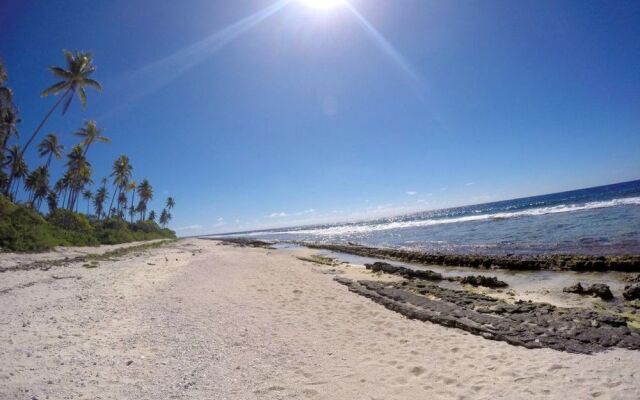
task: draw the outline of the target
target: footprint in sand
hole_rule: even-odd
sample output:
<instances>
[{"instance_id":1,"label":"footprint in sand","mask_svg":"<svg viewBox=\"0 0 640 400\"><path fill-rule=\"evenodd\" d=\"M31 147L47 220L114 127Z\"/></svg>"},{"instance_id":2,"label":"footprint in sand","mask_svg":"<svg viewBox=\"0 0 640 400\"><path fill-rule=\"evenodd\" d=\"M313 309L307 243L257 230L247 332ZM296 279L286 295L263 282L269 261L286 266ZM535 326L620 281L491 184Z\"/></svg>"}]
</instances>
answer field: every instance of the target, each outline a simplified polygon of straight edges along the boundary
<instances>
[{"instance_id":1,"label":"footprint in sand","mask_svg":"<svg viewBox=\"0 0 640 400\"><path fill-rule=\"evenodd\" d=\"M414 366L416 367L411 368L410 373L416 377L421 375L426 371L425 368L418 366Z\"/></svg>"}]
</instances>

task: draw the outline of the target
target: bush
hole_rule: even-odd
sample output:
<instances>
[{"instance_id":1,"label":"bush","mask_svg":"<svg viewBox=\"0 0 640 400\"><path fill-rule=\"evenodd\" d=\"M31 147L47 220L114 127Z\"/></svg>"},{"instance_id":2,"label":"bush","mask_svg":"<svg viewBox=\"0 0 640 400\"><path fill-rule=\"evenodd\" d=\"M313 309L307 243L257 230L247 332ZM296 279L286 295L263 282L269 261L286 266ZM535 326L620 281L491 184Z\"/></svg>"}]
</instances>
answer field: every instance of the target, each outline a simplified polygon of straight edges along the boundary
<instances>
[{"instance_id":1,"label":"bush","mask_svg":"<svg viewBox=\"0 0 640 400\"><path fill-rule=\"evenodd\" d=\"M91 234L93 228L89 222L88 218L84 215L72 212L72 211L64 209L56 209L51 213L47 219L53 225L64 230L67 230L85 234Z\"/></svg>"},{"instance_id":2,"label":"bush","mask_svg":"<svg viewBox=\"0 0 640 400\"><path fill-rule=\"evenodd\" d=\"M58 209L52 212L46 219L35 210L27 206L19 204L14 204L5 197L0 194L0 249L12 251L43 251L56 246L95 246L101 244L116 244L137 241L168 238L175 238L175 232L159 226L153 221L142 221L131 225L122 219L116 217L103 221L90 221L86 216L63 209Z\"/></svg>"}]
</instances>

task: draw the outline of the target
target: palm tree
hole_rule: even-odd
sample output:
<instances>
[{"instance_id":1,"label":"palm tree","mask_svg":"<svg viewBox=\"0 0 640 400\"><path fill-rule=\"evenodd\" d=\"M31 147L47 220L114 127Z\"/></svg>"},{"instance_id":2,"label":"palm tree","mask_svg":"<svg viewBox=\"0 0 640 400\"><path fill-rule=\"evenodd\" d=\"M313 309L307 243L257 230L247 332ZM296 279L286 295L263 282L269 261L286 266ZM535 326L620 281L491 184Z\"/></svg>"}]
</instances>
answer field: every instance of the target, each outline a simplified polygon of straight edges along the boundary
<instances>
[{"instance_id":1,"label":"palm tree","mask_svg":"<svg viewBox=\"0 0 640 400\"><path fill-rule=\"evenodd\" d=\"M163 209L159 219L160 224L164 227L166 227L166 226L171 219L172 218L171 214L166 210L168 209Z\"/></svg>"},{"instance_id":2,"label":"palm tree","mask_svg":"<svg viewBox=\"0 0 640 400\"><path fill-rule=\"evenodd\" d=\"M144 179L137 188L140 199L140 206L138 207L142 212L143 214L141 219L144 220L146 219L146 210L148 202L153 199L153 189L148 180Z\"/></svg>"},{"instance_id":3,"label":"palm tree","mask_svg":"<svg viewBox=\"0 0 640 400\"><path fill-rule=\"evenodd\" d=\"M115 189L111 201L109 208L109 214L111 215L112 206L115 198L119 196L122 191L126 186L131 177L133 168L129 162L129 158L125 155L120 155L114 162L112 168L112 172L113 182Z\"/></svg>"},{"instance_id":4,"label":"palm tree","mask_svg":"<svg viewBox=\"0 0 640 400\"><path fill-rule=\"evenodd\" d=\"M71 152L67 155L68 159L67 165L67 174L69 182L69 187L70 191L68 203L67 202L68 209L73 211L79 196L87 184L91 183L91 175L92 171L91 166L84 155L83 148L79 145L77 145L72 148Z\"/></svg>"},{"instance_id":5,"label":"palm tree","mask_svg":"<svg viewBox=\"0 0 640 400\"><path fill-rule=\"evenodd\" d=\"M100 219L104 212L104 204L108 196L108 191L105 185L104 185L97 190L93 200L96 214L97 218Z\"/></svg>"},{"instance_id":6,"label":"palm tree","mask_svg":"<svg viewBox=\"0 0 640 400\"><path fill-rule=\"evenodd\" d=\"M49 213L52 213L57 208L58 198L57 193L51 190L48 193L46 198L49 211Z\"/></svg>"},{"instance_id":7,"label":"palm tree","mask_svg":"<svg viewBox=\"0 0 640 400\"><path fill-rule=\"evenodd\" d=\"M154 210L151 210L149 214L148 220L151 221L155 222L156 218L156 214Z\"/></svg>"},{"instance_id":8,"label":"palm tree","mask_svg":"<svg viewBox=\"0 0 640 400\"><path fill-rule=\"evenodd\" d=\"M7 150L7 159L4 165L10 167L9 179L5 189L5 194L15 200L16 196L13 193L12 189L15 185L15 193L17 194L20 179L24 177L28 174L28 168L22 157L22 152L19 145L15 144Z\"/></svg>"},{"instance_id":9,"label":"palm tree","mask_svg":"<svg viewBox=\"0 0 640 400\"><path fill-rule=\"evenodd\" d=\"M170 211L175 205L175 201L173 197L168 197L166 201L166 208Z\"/></svg>"},{"instance_id":10,"label":"palm tree","mask_svg":"<svg viewBox=\"0 0 640 400\"><path fill-rule=\"evenodd\" d=\"M30 192L29 201L31 207L40 208L41 201L49 194L49 172L47 166L40 166L35 169L29 174L25 180L25 189Z\"/></svg>"},{"instance_id":11,"label":"palm tree","mask_svg":"<svg viewBox=\"0 0 640 400\"><path fill-rule=\"evenodd\" d=\"M17 125L20 121L13 102L13 92L9 87L5 85L8 79L8 75L1 59L0 62L0 157L2 157L2 153L5 151L7 143L11 136L18 134Z\"/></svg>"},{"instance_id":12,"label":"palm tree","mask_svg":"<svg viewBox=\"0 0 640 400\"><path fill-rule=\"evenodd\" d=\"M40 157L44 157L48 156L46 164L47 169L49 167L53 156L54 157L59 160L62 156L62 153L64 149L63 145L59 143L58 138L54 133L49 133L42 141L38 146L38 150Z\"/></svg>"},{"instance_id":13,"label":"palm tree","mask_svg":"<svg viewBox=\"0 0 640 400\"><path fill-rule=\"evenodd\" d=\"M91 201L93 198L93 194L91 190L87 189L85 189L82 193L83 198L87 201L87 210L86 214L89 215L89 210Z\"/></svg>"},{"instance_id":14,"label":"palm tree","mask_svg":"<svg viewBox=\"0 0 640 400\"><path fill-rule=\"evenodd\" d=\"M82 145L84 148L85 157L91 144L95 142L109 143L112 141L107 137L102 135L102 130L97 127L96 121L92 120L88 120L82 128L74 134L83 138Z\"/></svg>"},{"instance_id":15,"label":"palm tree","mask_svg":"<svg viewBox=\"0 0 640 400\"><path fill-rule=\"evenodd\" d=\"M64 115L76 93L81 103L84 111L86 104L87 99L85 87L92 87L97 90L101 90L103 86L98 82L88 77L94 73L96 69L93 63L93 56L89 53L77 51L75 54L67 50L62 50L67 63L67 69L56 66L49 67L54 76L61 79L61 80L43 91L41 96L45 97L49 95L60 95L59 99L54 104L44 118L36 128L22 150L24 155L24 153L57 107L64 101L62 114Z\"/></svg>"},{"instance_id":16,"label":"palm tree","mask_svg":"<svg viewBox=\"0 0 640 400\"><path fill-rule=\"evenodd\" d=\"M135 211L134 204L135 195L136 191L137 184L136 182L132 180L127 185L126 190L132 192L131 196L130 217L130 221L132 225L133 223L133 219Z\"/></svg>"},{"instance_id":17,"label":"palm tree","mask_svg":"<svg viewBox=\"0 0 640 400\"><path fill-rule=\"evenodd\" d=\"M117 208L118 216L123 219L124 219L125 214L127 207L127 203L128 201L126 193L123 191L121 191L118 196L117 203Z\"/></svg>"}]
</instances>

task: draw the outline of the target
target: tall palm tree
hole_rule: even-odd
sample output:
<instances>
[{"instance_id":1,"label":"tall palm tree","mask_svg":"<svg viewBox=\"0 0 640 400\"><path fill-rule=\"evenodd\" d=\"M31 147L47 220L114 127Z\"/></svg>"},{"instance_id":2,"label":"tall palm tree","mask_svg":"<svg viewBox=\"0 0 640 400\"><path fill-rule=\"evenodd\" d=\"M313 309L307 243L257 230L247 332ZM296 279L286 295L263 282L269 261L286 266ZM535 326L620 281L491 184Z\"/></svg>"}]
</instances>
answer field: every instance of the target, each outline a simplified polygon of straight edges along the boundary
<instances>
[{"instance_id":1,"label":"tall palm tree","mask_svg":"<svg viewBox=\"0 0 640 400\"><path fill-rule=\"evenodd\" d=\"M143 180L137 188L141 203L139 207L143 214L141 219L144 220L146 219L146 210L148 202L153 199L153 189L147 178Z\"/></svg>"},{"instance_id":2,"label":"tall palm tree","mask_svg":"<svg viewBox=\"0 0 640 400\"><path fill-rule=\"evenodd\" d=\"M47 166L39 166L30 173L25 180L25 188L29 193L30 191L29 200L31 207L40 208L41 201L49 194L49 172Z\"/></svg>"},{"instance_id":3,"label":"tall palm tree","mask_svg":"<svg viewBox=\"0 0 640 400\"><path fill-rule=\"evenodd\" d=\"M126 190L131 192L131 196L130 217L130 221L132 225L133 223L133 219L135 211L134 204L135 195L137 186L137 183L133 180L127 184Z\"/></svg>"},{"instance_id":4,"label":"tall palm tree","mask_svg":"<svg viewBox=\"0 0 640 400\"><path fill-rule=\"evenodd\" d=\"M103 130L97 127L96 121L92 120L88 120L82 128L75 132L75 135L83 138L82 145L84 148L84 155L86 155L90 146L95 142L109 143L111 142L110 138L102 135Z\"/></svg>"},{"instance_id":5,"label":"tall palm tree","mask_svg":"<svg viewBox=\"0 0 640 400\"><path fill-rule=\"evenodd\" d=\"M9 166L10 173L9 174L9 179L5 189L5 194L15 200L17 196L13 194L13 187L15 186L16 195L19 185L19 180L26 176L28 173L27 165L22 157L22 153L19 145L15 144L7 150L7 155L4 166Z\"/></svg>"},{"instance_id":6,"label":"tall palm tree","mask_svg":"<svg viewBox=\"0 0 640 400\"><path fill-rule=\"evenodd\" d=\"M86 215L89 215L89 210L91 202L91 201L93 198L93 194L91 190L87 189L85 189L84 191L83 189L82 195L84 199L87 203L87 210Z\"/></svg>"},{"instance_id":7,"label":"tall palm tree","mask_svg":"<svg viewBox=\"0 0 640 400\"><path fill-rule=\"evenodd\" d=\"M91 166L84 155L83 148L79 145L77 145L72 148L71 152L67 155L68 161L66 165L70 191L68 203L67 202L68 209L73 211L77 203L78 198L85 186L91 182L91 175L92 171Z\"/></svg>"},{"instance_id":8,"label":"tall palm tree","mask_svg":"<svg viewBox=\"0 0 640 400\"><path fill-rule=\"evenodd\" d=\"M148 220L151 221L155 222L156 218L156 214L154 210L151 210L149 214Z\"/></svg>"},{"instance_id":9,"label":"tall palm tree","mask_svg":"<svg viewBox=\"0 0 640 400\"><path fill-rule=\"evenodd\" d=\"M54 157L59 160L62 156L62 153L64 149L63 145L59 143L58 137L53 133L49 133L42 141L38 146L38 150L40 157L48 157L46 164L47 169L49 167L53 156Z\"/></svg>"},{"instance_id":10,"label":"tall palm tree","mask_svg":"<svg viewBox=\"0 0 640 400\"><path fill-rule=\"evenodd\" d=\"M20 121L18 114L13 102L13 92L6 84L8 77L8 75L1 59L0 62L0 153L4 153L8 141L10 137L18 134L17 125Z\"/></svg>"},{"instance_id":11,"label":"tall palm tree","mask_svg":"<svg viewBox=\"0 0 640 400\"><path fill-rule=\"evenodd\" d=\"M108 191L105 185L102 185L96 192L93 199L94 203L95 210L97 218L100 219L104 212L104 204L108 196Z\"/></svg>"},{"instance_id":12,"label":"tall palm tree","mask_svg":"<svg viewBox=\"0 0 640 400\"><path fill-rule=\"evenodd\" d=\"M164 227L166 227L166 226L171 219L172 218L171 214L166 210L168 209L163 209L159 219L160 224Z\"/></svg>"},{"instance_id":13,"label":"tall palm tree","mask_svg":"<svg viewBox=\"0 0 640 400\"><path fill-rule=\"evenodd\" d=\"M129 158L125 155L120 155L114 162L112 168L112 172L111 177L113 177L113 182L115 189L111 201L109 208L109 215L111 215L111 210L113 209L113 205L114 199L119 198L119 196L122 191L126 186L131 177L133 169L130 163Z\"/></svg>"},{"instance_id":14,"label":"tall palm tree","mask_svg":"<svg viewBox=\"0 0 640 400\"><path fill-rule=\"evenodd\" d=\"M166 201L166 209L170 211L175 205L175 201L173 197L168 197Z\"/></svg>"},{"instance_id":15,"label":"tall palm tree","mask_svg":"<svg viewBox=\"0 0 640 400\"><path fill-rule=\"evenodd\" d=\"M22 150L23 154L28 148L48 119L59 105L64 101L62 114L65 114L75 95L77 95L82 105L84 111L87 99L85 87L91 87L97 90L101 90L103 86L97 81L89 77L97 70L93 64L93 58L91 54L85 52L77 51L73 53L67 50L62 50L67 63L67 69L57 66L50 67L52 74L61 80L43 91L41 96L45 97L49 95L60 95L59 99L54 104L44 118L36 128Z\"/></svg>"}]
</instances>

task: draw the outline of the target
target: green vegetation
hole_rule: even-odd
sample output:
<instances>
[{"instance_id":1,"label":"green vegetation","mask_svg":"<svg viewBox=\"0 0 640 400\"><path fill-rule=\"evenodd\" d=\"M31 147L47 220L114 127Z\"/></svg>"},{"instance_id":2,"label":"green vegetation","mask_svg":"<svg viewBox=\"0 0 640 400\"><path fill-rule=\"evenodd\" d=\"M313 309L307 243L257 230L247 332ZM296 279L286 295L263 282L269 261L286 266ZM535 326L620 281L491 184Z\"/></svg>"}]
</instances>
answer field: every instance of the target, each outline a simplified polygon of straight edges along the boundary
<instances>
[{"instance_id":1,"label":"green vegetation","mask_svg":"<svg viewBox=\"0 0 640 400\"><path fill-rule=\"evenodd\" d=\"M21 121L13 99L13 91L7 86L8 74L0 59L0 194L0 250L25 251L40 251L61 245L90 246L175 237L175 233L166 227L172 218L170 211L175 207L175 199L168 197L160 214L149 209L155 193L149 179L142 179L138 185L133 179L133 167L127 155L120 155L111 167L112 195L108 186L109 177L103 177L98 187L92 190L94 169L87 156L90 147L94 153L96 143L111 143L95 120L89 119L70 138L79 137L80 141L65 155L65 148L55 133L50 133L36 146L37 156L43 159L43 164L31 169L23 157L54 112L61 106L63 116L74 98L78 98L84 111L87 101L86 88L102 90L102 85L91 77L96 70L91 53L63 51L66 67L53 66L49 69L58 81L43 92L42 96L57 96L58 98L22 146L18 126ZM63 174L55 183L51 182L51 162L65 158ZM82 201L87 206L85 215L78 212ZM157 217L160 225L155 222Z\"/></svg>"},{"instance_id":2,"label":"green vegetation","mask_svg":"<svg viewBox=\"0 0 640 400\"><path fill-rule=\"evenodd\" d=\"M157 239L175 238L175 233L167 228L163 228L152 221L141 221L131 224L117 217L102 221L94 219L90 220L87 216L64 209L57 209L45 217L29 206L21 204L15 205L4 196L0 194L0 249L23 252L28 251L43 251L56 246L93 246L101 244L116 244L137 241Z\"/></svg>"}]
</instances>

